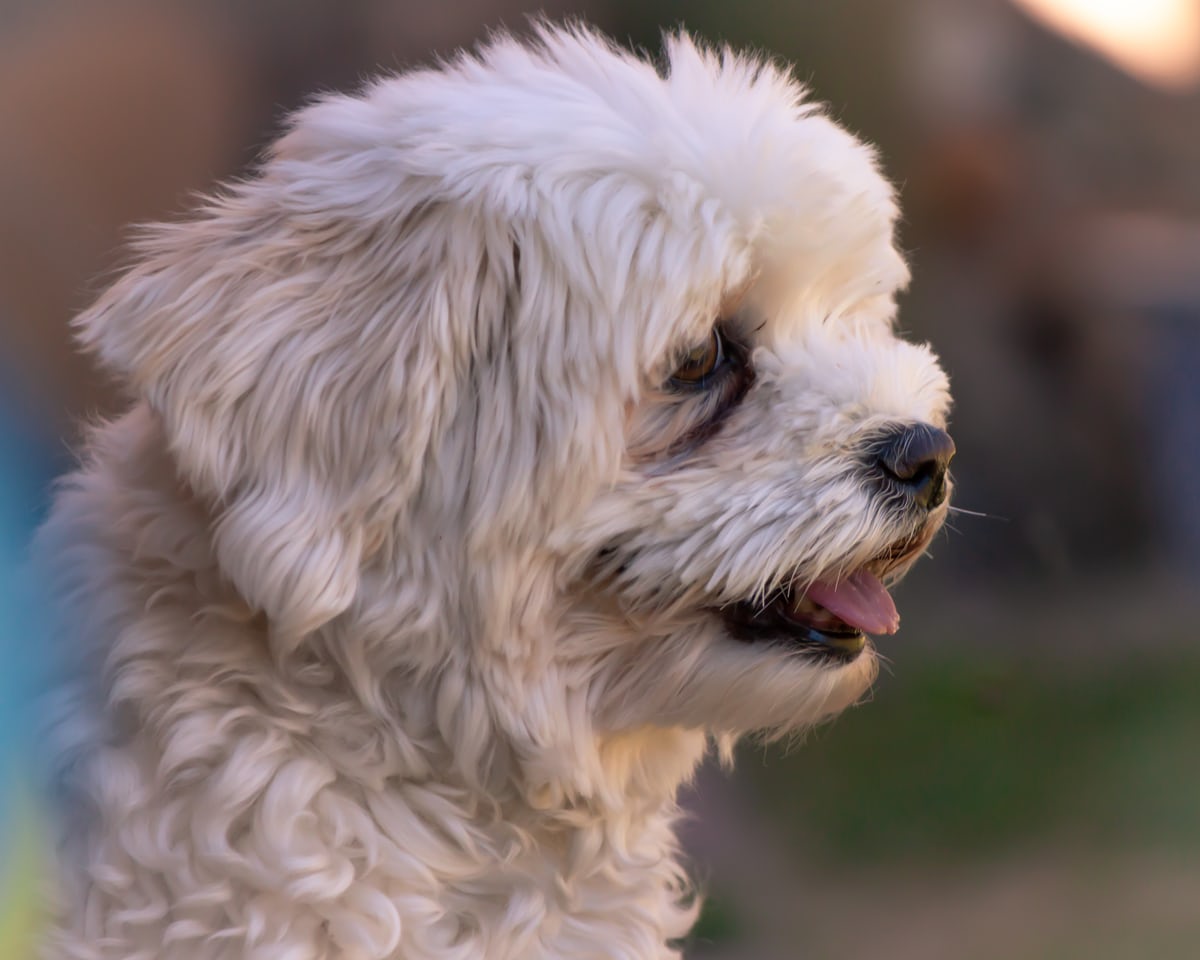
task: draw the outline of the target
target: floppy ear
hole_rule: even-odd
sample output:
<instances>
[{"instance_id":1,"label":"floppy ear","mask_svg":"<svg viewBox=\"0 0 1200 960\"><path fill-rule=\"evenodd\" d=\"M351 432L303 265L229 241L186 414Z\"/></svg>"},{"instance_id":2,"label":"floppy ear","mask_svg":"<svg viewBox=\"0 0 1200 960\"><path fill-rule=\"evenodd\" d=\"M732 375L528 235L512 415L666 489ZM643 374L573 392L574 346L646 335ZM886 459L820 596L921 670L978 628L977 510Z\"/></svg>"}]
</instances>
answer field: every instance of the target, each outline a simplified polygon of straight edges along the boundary
<instances>
[{"instance_id":1,"label":"floppy ear","mask_svg":"<svg viewBox=\"0 0 1200 960\"><path fill-rule=\"evenodd\" d=\"M469 345L456 342L449 316L472 290L450 290L435 205L394 171L381 188L387 202L369 203L369 183L347 182L337 157L286 157L277 151L260 176L212 202L189 222L152 228L138 242L139 262L76 321L80 340L157 412L181 475L213 508L212 538L218 564L246 600L269 616L273 632L294 642L351 606L364 564L386 545L419 481L420 466L443 417L448 385Z\"/></svg>"}]
</instances>

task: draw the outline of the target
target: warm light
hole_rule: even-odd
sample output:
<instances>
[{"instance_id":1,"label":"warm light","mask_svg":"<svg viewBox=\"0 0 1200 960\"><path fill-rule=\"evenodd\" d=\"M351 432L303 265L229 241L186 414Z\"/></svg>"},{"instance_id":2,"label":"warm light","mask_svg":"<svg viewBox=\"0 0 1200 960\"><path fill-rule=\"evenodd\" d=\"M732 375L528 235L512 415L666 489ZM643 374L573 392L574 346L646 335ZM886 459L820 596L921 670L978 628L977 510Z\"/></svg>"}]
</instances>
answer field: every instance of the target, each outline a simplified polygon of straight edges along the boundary
<instances>
[{"instance_id":1,"label":"warm light","mask_svg":"<svg viewBox=\"0 0 1200 960\"><path fill-rule=\"evenodd\" d=\"M1129 73L1148 83L1174 89L1190 87L1200 79L1200 0L1013 0L1017 4L1043 23L1070 38L1092 48Z\"/></svg>"}]
</instances>

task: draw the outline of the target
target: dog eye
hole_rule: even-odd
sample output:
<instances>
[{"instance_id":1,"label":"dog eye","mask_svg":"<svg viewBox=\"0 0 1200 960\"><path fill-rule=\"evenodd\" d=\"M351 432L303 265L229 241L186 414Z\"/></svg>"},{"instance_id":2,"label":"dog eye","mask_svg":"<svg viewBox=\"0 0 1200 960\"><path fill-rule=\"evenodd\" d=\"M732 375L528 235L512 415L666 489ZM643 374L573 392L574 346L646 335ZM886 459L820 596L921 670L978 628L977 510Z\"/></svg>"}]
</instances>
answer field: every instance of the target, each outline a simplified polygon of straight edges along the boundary
<instances>
[{"instance_id":1,"label":"dog eye","mask_svg":"<svg viewBox=\"0 0 1200 960\"><path fill-rule=\"evenodd\" d=\"M720 365L725 357L725 344L720 332L714 327L705 343L690 351L671 376L671 381L677 385L692 386L702 384Z\"/></svg>"}]
</instances>

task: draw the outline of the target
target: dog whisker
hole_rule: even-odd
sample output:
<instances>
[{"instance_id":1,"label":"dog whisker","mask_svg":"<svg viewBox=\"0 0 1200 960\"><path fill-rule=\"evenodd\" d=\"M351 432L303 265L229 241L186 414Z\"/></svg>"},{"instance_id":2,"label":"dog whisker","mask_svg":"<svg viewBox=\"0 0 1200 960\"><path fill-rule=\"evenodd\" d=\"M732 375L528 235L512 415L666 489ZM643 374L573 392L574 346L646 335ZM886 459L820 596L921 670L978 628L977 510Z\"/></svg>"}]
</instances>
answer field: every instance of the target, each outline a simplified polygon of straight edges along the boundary
<instances>
[{"instance_id":1,"label":"dog whisker","mask_svg":"<svg viewBox=\"0 0 1200 960\"><path fill-rule=\"evenodd\" d=\"M1001 516L950 505L947 508L949 512L977 518L996 520L1002 522L1011 522L1009 518Z\"/></svg>"}]
</instances>

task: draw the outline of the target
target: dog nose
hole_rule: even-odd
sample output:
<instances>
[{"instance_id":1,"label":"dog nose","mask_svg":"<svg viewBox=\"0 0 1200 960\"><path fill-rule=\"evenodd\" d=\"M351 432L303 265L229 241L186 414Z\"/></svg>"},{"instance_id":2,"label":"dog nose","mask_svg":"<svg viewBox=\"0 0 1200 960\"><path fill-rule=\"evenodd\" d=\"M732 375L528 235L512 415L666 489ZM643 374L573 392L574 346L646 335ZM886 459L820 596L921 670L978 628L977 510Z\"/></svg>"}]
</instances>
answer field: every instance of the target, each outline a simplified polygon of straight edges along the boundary
<instances>
[{"instance_id":1,"label":"dog nose","mask_svg":"<svg viewBox=\"0 0 1200 960\"><path fill-rule=\"evenodd\" d=\"M876 465L890 480L902 486L919 506L932 511L946 500L946 472L956 449L953 440L945 431L927 424L904 425L883 438L877 450Z\"/></svg>"}]
</instances>

